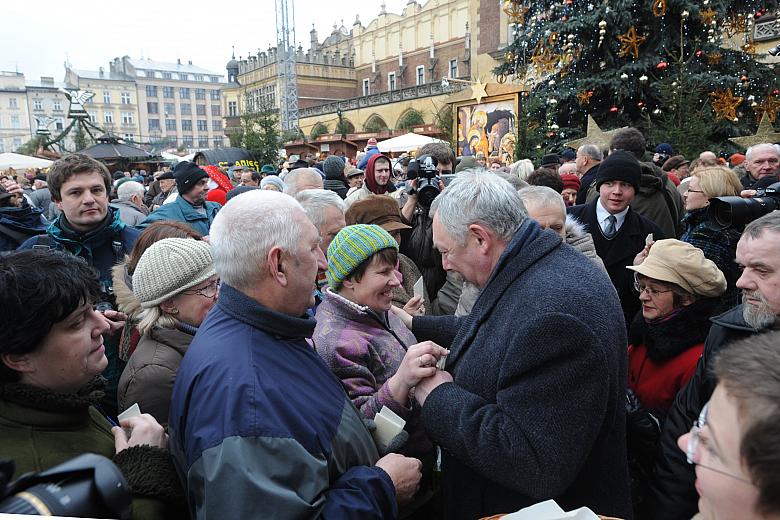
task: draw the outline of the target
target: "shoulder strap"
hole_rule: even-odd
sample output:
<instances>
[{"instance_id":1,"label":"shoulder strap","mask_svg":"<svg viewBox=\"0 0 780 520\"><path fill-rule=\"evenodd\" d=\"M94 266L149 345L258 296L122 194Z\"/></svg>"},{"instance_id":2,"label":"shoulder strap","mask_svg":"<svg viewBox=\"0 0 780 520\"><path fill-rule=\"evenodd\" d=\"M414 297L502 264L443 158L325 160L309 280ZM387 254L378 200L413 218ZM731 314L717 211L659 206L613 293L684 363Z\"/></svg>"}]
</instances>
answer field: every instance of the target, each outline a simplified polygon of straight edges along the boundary
<instances>
[{"instance_id":1,"label":"shoulder strap","mask_svg":"<svg viewBox=\"0 0 780 520\"><path fill-rule=\"evenodd\" d=\"M50 236L48 233L44 233L44 234L36 236L36 242L32 248L35 249L43 249L48 250L53 249L52 245L52 241Z\"/></svg>"}]
</instances>

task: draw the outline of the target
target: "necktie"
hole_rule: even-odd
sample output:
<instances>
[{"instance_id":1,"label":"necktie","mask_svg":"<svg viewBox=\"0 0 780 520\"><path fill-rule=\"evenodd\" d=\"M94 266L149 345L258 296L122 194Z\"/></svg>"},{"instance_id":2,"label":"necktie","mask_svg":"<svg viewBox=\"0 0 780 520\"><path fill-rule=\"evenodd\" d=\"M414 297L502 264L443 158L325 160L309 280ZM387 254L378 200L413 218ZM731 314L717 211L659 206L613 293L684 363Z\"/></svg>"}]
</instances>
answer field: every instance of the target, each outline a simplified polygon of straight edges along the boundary
<instances>
[{"instance_id":1,"label":"necktie","mask_svg":"<svg viewBox=\"0 0 780 520\"><path fill-rule=\"evenodd\" d=\"M606 238L610 239L614 237L617 231L616 226L617 218L613 215L609 215L607 221L608 221L605 229L604 234Z\"/></svg>"}]
</instances>

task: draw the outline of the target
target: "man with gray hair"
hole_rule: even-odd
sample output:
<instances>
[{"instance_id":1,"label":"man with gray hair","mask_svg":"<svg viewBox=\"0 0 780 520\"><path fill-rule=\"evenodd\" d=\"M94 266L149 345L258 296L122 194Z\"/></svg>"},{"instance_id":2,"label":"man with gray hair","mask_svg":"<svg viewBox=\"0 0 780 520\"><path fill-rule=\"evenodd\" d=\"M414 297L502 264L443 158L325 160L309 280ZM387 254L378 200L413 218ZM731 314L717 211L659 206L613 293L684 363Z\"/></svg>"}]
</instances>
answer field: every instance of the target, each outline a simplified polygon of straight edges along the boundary
<instances>
[{"instance_id":1,"label":"man with gray hair","mask_svg":"<svg viewBox=\"0 0 780 520\"><path fill-rule=\"evenodd\" d=\"M577 149L575 163L581 182L581 187L577 195L576 204L585 204L587 200L588 187L596 180L598 167L603 158L603 154L599 147L594 144L584 144Z\"/></svg>"},{"instance_id":2,"label":"man with gray hair","mask_svg":"<svg viewBox=\"0 0 780 520\"><path fill-rule=\"evenodd\" d=\"M321 174L314 168L299 168L290 172L284 177L285 189L284 193L294 197L301 191L309 189L323 189L323 179Z\"/></svg>"},{"instance_id":3,"label":"man with gray hair","mask_svg":"<svg viewBox=\"0 0 780 520\"><path fill-rule=\"evenodd\" d=\"M433 203L433 238L446 270L456 271L482 290L469 316L407 316L397 310L419 340L431 340L450 349L445 369L416 385L415 398L422 406L421 419L430 438L442 448L442 487L446 518L473 519L519 509L547 499L555 499L565 510L586 506L602 514L627 518L631 513L626 454L624 395L627 371L626 328L614 325L622 310L607 274L566 245L558 235L545 232L527 214L517 192L507 182L494 175L470 172L460 174Z\"/></svg>"},{"instance_id":4,"label":"man with gray hair","mask_svg":"<svg viewBox=\"0 0 780 520\"><path fill-rule=\"evenodd\" d=\"M756 182L763 177L772 176L777 178L780 173L780 150L777 145L769 143L762 143L749 147L746 152L745 161L746 174L740 180L744 189L752 189Z\"/></svg>"},{"instance_id":5,"label":"man with gray hair","mask_svg":"<svg viewBox=\"0 0 780 520\"><path fill-rule=\"evenodd\" d=\"M146 219L149 213L148 209L143 203L145 192L145 188L141 183L134 181L124 181L117 189L117 198L111 201L110 206L118 210L120 219L126 225L135 227Z\"/></svg>"},{"instance_id":6,"label":"man with gray hair","mask_svg":"<svg viewBox=\"0 0 780 520\"><path fill-rule=\"evenodd\" d=\"M333 191L322 189L306 189L298 193L295 197L317 229L322 240L321 247L326 256L328 247L335 236L346 225L345 216L345 202Z\"/></svg>"},{"instance_id":7,"label":"man with gray hair","mask_svg":"<svg viewBox=\"0 0 780 520\"><path fill-rule=\"evenodd\" d=\"M341 385L308 342L317 323L305 313L313 303L315 273L326 268L318 233L299 203L287 195L267 190L255 190L233 197L216 217L209 232L215 269L221 280L219 299L200 326L179 369L173 391L170 416L170 449L187 492L192 518L396 518L398 511L397 501L409 501L419 485L421 461L393 453L380 458L374 440Z\"/></svg>"}]
</instances>

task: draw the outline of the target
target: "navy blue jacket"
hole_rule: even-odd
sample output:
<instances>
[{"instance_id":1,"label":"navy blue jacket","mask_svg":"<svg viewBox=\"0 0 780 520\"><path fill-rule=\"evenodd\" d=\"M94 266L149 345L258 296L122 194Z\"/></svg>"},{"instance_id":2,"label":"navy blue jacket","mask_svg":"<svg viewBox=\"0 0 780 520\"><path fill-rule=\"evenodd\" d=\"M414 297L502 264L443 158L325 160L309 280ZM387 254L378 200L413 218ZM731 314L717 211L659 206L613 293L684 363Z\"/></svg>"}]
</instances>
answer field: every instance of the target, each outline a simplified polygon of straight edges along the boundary
<instances>
[{"instance_id":1,"label":"navy blue jacket","mask_svg":"<svg viewBox=\"0 0 780 520\"><path fill-rule=\"evenodd\" d=\"M210 226L221 206L219 203L206 201L204 207L206 211L205 215L199 212L179 194L174 201L163 205L152 213L140 224L136 227L143 229L153 222L162 221L177 221L188 225L203 236L209 235Z\"/></svg>"},{"instance_id":2,"label":"navy blue jacket","mask_svg":"<svg viewBox=\"0 0 780 520\"><path fill-rule=\"evenodd\" d=\"M397 514L394 485L387 473L373 465L379 457L373 439L339 382L306 340L313 332L316 323L313 319L297 318L271 311L237 290L223 283L217 305L210 311L188 349L179 369L173 391L169 421L171 453L187 490L191 513L196 518L327 518L350 519L394 518Z\"/></svg>"},{"instance_id":3,"label":"navy blue jacket","mask_svg":"<svg viewBox=\"0 0 780 520\"><path fill-rule=\"evenodd\" d=\"M624 394L627 380L626 334L618 298L604 271L560 239L553 231L543 231L529 218L509 243L469 315L461 318L446 316L414 317L412 331L419 340L430 339L451 349L445 367L453 376L455 382L442 384L429 394L422 409L422 421L431 439L443 448L443 500L446 518L469 520L513 511L552 498L566 510L586 506L603 515L631 518L631 508L626 450Z\"/></svg>"}]
</instances>

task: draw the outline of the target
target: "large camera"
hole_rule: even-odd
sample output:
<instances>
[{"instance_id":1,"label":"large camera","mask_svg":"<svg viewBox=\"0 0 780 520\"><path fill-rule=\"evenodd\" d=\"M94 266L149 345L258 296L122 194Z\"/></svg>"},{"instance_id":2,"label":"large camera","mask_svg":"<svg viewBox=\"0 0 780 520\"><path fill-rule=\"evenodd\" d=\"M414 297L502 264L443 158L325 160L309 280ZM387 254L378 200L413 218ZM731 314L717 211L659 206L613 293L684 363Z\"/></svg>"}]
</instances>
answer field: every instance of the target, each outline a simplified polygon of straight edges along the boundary
<instances>
[{"instance_id":1,"label":"large camera","mask_svg":"<svg viewBox=\"0 0 780 520\"><path fill-rule=\"evenodd\" d=\"M724 228L734 226L742 226L762 216L780 208L780 182L776 182L763 189L756 190L756 196L749 198L744 198L737 196L718 197L711 199L708 213L711 219Z\"/></svg>"},{"instance_id":2,"label":"large camera","mask_svg":"<svg viewBox=\"0 0 780 520\"><path fill-rule=\"evenodd\" d=\"M0 513L27 515L130 519L131 513L131 494L128 484L117 466L108 459L102 456L88 453L77 457L43 472L26 474L10 485L8 483L14 472L14 463L6 460L0 462Z\"/></svg>"},{"instance_id":3,"label":"large camera","mask_svg":"<svg viewBox=\"0 0 780 520\"><path fill-rule=\"evenodd\" d=\"M407 174L407 180L417 179L417 186L418 200L421 205L426 208L430 207L433 201L440 193L439 185L440 179L438 175L437 165L437 161L432 155L423 155L409 162Z\"/></svg>"}]
</instances>

